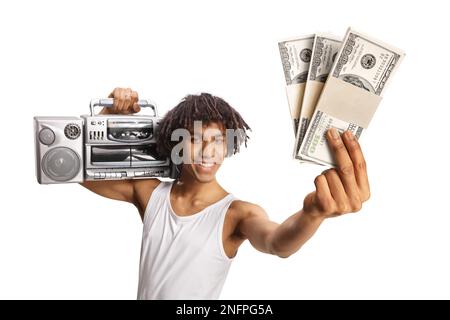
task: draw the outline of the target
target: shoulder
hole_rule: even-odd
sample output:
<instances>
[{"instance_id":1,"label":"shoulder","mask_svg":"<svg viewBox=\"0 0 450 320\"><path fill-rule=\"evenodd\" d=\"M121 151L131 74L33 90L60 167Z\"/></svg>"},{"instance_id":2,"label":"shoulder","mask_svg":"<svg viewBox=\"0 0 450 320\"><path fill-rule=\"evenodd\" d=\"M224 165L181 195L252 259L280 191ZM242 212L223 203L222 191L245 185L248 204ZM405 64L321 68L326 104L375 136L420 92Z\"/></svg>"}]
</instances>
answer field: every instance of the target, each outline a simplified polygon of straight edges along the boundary
<instances>
[{"instance_id":1,"label":"shoulder","mask_svg":"<svg viewBox=\"0 0 450 320\"><path fill-rule=\"evenodd\" d=\"M147 205L153 192L160 184L165 182L155 179L140 179L138 180L133 180L133 184L135 199L135 204L139 211L142 217Z\"/></svg>"},{"instance_id":2,"label":"shoulder","mask_svg":"<svg viewBox=\"0 0 450 320\"><path fill-rule=\"evenodd\" d=\"M239 221L240 221L246 218L255 217L267 217L267 214L265 210L260 206L256 204L246 201L240 200L236 200L234 201L233 201L229 208L229 215Z\"/></svg>"},{"instance_id":3,"label":"shoulder","mask_svg":"<svg viewBox=\"0 0 450 320\"><path fill-rule=\"evenodd\" d=\"M164 183L161 180L157 179L139 179L137 180L133 180L133 185L136 192L140 192L144 191L148 192L150 190L154 190L160 183Z\"/></svg>"},{"instance_id":4,"label":"shoulder","mask_svg":"<svg viewBox=\"0 0 450 320\"><path fill-rule=\"evenodd\" d=\"M268 219L268 216L265 210L260 206L256 204L250 202L239 200L234 200L230 206L228 210L227 215L225 220L224 233L227 238L235 240L235 243L239 244L246 239L241 230L243 226L252 224L260 219Z\"/></svg>"}]
</instances>

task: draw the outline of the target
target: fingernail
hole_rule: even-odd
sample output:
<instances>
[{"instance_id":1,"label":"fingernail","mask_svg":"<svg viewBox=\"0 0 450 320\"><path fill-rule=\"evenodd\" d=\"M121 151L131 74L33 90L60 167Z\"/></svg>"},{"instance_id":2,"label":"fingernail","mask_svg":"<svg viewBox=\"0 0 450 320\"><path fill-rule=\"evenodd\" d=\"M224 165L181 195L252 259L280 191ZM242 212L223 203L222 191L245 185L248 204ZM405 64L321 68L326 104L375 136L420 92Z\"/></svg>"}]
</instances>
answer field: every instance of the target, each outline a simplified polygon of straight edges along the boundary
<instances>
[{"instance_id":1,"label":"fingernail","mask_svg":"<svg viewBox=\"0 0 450 320\"><path fill-rule=\"evenodd\" d=\"M351 131L346 131L346 135L349 140L355 140L355 137Z\"/></svg>"},{"instance_id":2,"label":"fingernail","mask_svg":"<svg viewBox=\"0 0 450 320\"><path fill-rule=\"evenodd\" d=\"M336 129L337 128L331 128L329 131L331 135L332 138L334 139L338 139L340 138L339 133Z\"/></svg>"}]
</instances>

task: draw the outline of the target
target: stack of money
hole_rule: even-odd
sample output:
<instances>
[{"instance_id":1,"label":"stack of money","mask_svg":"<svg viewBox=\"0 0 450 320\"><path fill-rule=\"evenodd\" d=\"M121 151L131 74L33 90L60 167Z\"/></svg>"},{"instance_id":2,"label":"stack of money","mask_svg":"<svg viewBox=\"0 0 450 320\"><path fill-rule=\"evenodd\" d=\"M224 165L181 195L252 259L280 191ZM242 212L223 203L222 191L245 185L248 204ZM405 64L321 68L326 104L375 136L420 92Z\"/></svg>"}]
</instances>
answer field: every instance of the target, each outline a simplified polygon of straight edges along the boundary
<instances>
[{"instance_id":1,"label":"stack of money","mask_svg":"<svg viewBox=\"0 0 450 320\"><path fill-rule=\"evenodd\" d=\"M294 127L295 141L293 157L303 162L310 162L324 165L335 166L334 160L326 140L325 134L332 126L341 132L349 130L359 139L364 129L368 127L371 119L381 99L387 84L392 78L404 56L402 51L353 29L349 28L342 42L338 37L328 34L316 34L278 42L286 83L286 89L290 113Z\"/></svg>"}]
</instances>

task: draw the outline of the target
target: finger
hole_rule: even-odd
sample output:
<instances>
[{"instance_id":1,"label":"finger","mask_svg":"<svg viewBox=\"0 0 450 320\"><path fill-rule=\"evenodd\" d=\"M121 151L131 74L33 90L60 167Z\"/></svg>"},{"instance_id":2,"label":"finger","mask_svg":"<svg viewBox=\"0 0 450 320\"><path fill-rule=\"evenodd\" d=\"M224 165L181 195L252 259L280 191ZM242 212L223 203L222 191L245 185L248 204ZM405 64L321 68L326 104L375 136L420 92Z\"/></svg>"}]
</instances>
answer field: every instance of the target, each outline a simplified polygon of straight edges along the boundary
<instances>
[{"instance_id":1,"label":"finger","mask_svg":"<svg viewBox=\"0 0 450 320\"><path fill-rule=\"evenodd\" d=\"M330 213L335 211L335 202L333 198L325 175L321 174L321 175L317 176L314 182L316 188L315 199L315 204L319 206L320 209L326 212L330 212Z\"/></svg>"},{"instance_id":2,"label":"finger","mask_svg":"<svg viewBox=\"0 0 450 320\"><path fill-rule=\"evenodd\" d=\"M117 88L113 89L113 90L108 96L108 98L114 98L115 94L115 91L119 88Z\"/></svg>"},{"instance_id":3,"label":"finger","mask_svg":"<svg viewBox=\"0 0 450 320\"><path fill-rule=\"evenodd\" d=\"M133 104L138 102L139 99L138 94L136 91L132 91L131 94L131 99Z\"/></svg>"},{"instance_id":4,"label":"finger","mask_svg":"<svg viewBox=\"0 0 450 320\"><path fill-rule=\"evenodd\" d=\"M120 91L118 93L118 98L117 109L118 113L124 113L125 107L125 89L120 89Z\"/></svg>"},{"instance_id":5,"label":"finger","mask_svg":"<svg viewBox=\"0 0 450 320\"><path fill-rule=\"evenodd\" d=\"M349 209L347 196L344 187L338 174L335 169L329 169L323 174L326 178L329 189L332 196L335 202L336 208L338 212L343 213L348 211Z\"/></svg>"},{"instance_id":6,"label":"finger","mask_svg":"<svg viewBox=\"0 0 450 320\"><path fill-rule=\"evenodd\" d=\"M139 99L138 97L138 93L135 91L131 91L131 100L133 112L137 113L138 112L140 111L140 106L138 104Z\"/></svg>"},{"instance_id":7,"label":"finger","mask_svg":"<svg viewBox=\"0 0 450 320\"><path fill-rule=\"evenodd\" d=\"M116 113L118 112L119 94L120 88L117 88L117 87L109 94L108 98L112 98L113 100L113 105L110 109L111 112Z\"/></svg>"},{"instance_id":8,"label":"finger","mask_svg":"<svg viewBox=\"0 0 450 320\"><path fill-rule=\"evenodd\" d=\"M316 193L317 192L313 191L306 196L303 202L303 208L308 211L310 211L313 209L317 208L316 203Z\"/></svg>"},{"instance_id":9,"label":"finger","mask_svg":"<svg viewBox=\"0 0 450 320\"><path fill-rule=\"evenodd\" d=\"M124 111L127 115L128 114L132 111L133 107L132 97L131 96L132 91L130 88L126 88L128 89L125 89L124 100Z\"/></svg>"},{"instance_id":10,"label":"finger","mask_svg":"<svg viewBox=\"0 0 450 320\"><path fill-rule=\"evenodd\" d=\"M334 155L336 162L336 168L345 190L349 198L359 202L360 195L359 187L356 181L353 163L348 151L339 133L335 128L331 128L327 133L329 143Z\"/></svg>"},{"instance_id":11,"label":"finger","mask_svg":"<svg viewBox=\"0 0 450 320\"><path fill-rule=\"evenodd\" d=\"M133 105L133 109L135 113L138 113L140 110L141 109L139 105L137 104L139 103L134 103Z\"/></svg>"},{"instance_id":12,"label":"finger","mask_svg":"<svg viewBox=\"0 0 450 320\"><path fill-rule=\"evenodd\" d=\"M129 103L131 100L130 94L129 93L129 89L124 88L124 89L121 90L120 97L121 101L119 105L120 105L120 113L123 114L128 114Z\"/></svg>"},{"instance_id":13,"label":"finger","mask_svg":"<svg viewBox=\"0 0 450 320\"><path fill-rule=\"evenodd\" d=\"M355 136L350 131L346 131L343 139L353 164L355 175L356 182L360 190L362 200L366 200L369 198L370 192L369 182L367 173L366 162L359 143Z\"/></svg>"}]
</instances>

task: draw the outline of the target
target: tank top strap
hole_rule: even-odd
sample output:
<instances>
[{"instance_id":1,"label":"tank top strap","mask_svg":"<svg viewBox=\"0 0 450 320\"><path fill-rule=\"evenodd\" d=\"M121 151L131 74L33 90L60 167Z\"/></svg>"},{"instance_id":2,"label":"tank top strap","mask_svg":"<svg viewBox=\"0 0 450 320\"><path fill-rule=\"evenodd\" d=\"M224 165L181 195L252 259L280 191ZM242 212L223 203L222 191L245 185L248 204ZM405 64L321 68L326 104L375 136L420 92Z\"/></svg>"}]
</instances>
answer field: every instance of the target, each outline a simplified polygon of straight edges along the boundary
<instances>
[{"instance_id":1,"label":"tank top strap","mask_svg":"<svg viewBox=\"0 0 450 320\"><path fill-rule=\"evenodd\" d=\"M167 196L168 192L170 192L170 187L172 183L172 181L161 181L158 185L153 191L148 201L144 215L144 219L143 222L145 226L147 219L147 217L153 213L158 212L158 208L164 203Z\"/></svg>"}]
</instances>

